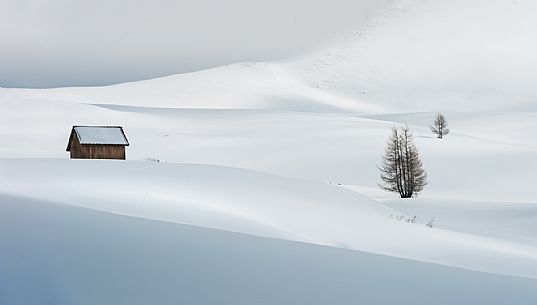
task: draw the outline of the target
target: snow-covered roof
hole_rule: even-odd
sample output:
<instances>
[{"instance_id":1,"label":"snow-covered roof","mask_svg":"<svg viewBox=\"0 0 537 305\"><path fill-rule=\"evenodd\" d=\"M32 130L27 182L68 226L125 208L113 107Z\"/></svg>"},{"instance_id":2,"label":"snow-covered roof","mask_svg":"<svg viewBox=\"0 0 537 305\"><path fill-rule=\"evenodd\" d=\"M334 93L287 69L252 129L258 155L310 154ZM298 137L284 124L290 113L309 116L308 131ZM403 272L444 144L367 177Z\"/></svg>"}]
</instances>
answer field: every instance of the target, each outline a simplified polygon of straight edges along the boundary
<instances>
[{"instance_id":1,"label":"snow-covered roof","mask_svg":"<svg viewBox=\"0 0 537 305\"><path fill-rule=\"evenodd\" d=\"M128 146L129 144L127 139L122 129L122 127L118 126L74 126L73 129L81 145L82 144L91 144L114 145L121 145Z\"/></svg>"}]
</instances>

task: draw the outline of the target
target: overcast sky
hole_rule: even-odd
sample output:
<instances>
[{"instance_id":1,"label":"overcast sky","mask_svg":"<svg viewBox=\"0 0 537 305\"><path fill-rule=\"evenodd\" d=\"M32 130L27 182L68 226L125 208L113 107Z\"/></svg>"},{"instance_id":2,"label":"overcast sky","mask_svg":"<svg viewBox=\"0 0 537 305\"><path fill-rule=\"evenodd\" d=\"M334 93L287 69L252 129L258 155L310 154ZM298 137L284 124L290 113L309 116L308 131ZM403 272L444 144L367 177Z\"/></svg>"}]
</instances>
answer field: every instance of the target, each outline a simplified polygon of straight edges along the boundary
<instances>
[{"instance_id":1,"label":"overcast sky","mask_svg":"<svg viewBox=\"0 0 537 305\"><path fill-rule=\"evenodd\" d=\"M241 61L256 61L280 59L305 53L362 23L365 15L389 0L273 0L269 1L247 0L87 0L0 0L0 87L48 87L82 85L99 85L153 77L196 70Z\"/></svg>"}]
</instances>

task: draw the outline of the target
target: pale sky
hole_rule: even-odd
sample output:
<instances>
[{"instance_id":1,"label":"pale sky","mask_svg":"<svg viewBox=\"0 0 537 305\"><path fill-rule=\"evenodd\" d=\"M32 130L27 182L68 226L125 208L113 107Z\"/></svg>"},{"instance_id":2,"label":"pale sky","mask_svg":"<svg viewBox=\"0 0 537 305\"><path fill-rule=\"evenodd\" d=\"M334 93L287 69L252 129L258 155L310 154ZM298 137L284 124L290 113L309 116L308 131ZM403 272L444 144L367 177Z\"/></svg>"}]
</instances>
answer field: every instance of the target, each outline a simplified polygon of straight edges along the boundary
<instances>
[{"instance_id":1,"label":"pale sky","mask_svg":"<svg viewBox=\"0 0 537 305\"><path fill-rule=\"evenodd\" d=\"M305 54L344 33L359 27L367 16L390 0L225 0L91 0L0 0L0 87L47 87L101 85L148 78L202 69L235 62L274 60Z\"/></svg>"}]
</instances>

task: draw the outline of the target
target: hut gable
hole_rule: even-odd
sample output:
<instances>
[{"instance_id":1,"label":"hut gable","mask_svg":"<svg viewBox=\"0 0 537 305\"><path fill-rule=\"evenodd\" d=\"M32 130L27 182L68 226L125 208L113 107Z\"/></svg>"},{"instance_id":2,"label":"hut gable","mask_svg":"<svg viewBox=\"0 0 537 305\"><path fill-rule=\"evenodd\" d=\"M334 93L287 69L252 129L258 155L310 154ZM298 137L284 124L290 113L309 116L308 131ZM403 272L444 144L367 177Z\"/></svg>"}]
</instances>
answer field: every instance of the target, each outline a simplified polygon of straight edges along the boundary
<instances>
[{"instance_id":1,"label":"hut gable","mask_svg":"<svg viewBox=\"0 0 537 305\"><path fill-rule=\"evenodd\" d=\"M73 126L69 139L68 145L66 150L70 152L71 158L90 159L125 159L125 146L129 146L129 143L121 126Z\"/></svg>"}]
</instances>

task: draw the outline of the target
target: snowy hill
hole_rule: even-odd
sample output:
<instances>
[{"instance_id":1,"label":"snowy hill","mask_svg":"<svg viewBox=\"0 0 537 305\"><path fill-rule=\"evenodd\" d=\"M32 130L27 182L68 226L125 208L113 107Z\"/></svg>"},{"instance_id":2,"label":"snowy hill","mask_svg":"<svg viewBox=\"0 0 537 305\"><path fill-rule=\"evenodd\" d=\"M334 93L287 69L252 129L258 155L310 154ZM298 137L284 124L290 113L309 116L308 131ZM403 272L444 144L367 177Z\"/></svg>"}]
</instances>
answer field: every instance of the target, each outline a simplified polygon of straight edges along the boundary
<instances>
[{"instance_id":1,"label":"snowy hill","mask_svg":"<svg viewBox=\"0 0 537 305\"><path fill-rule=\"evenodd\" d=\"M334 185L280 177L238 169L201 165L164 164L148 162L78 160L10 159L1 162L0 166L9 180L1 181L0 192L64 203L118 214L218 229L268 237L300 241L394 256L490 272L537 278L537 272L533 269L527 269L527 265L537 265L537 248L533 247L437 229L433 230L423 225L395 221L393 217L399 215L397 211L359 194ZM82 174L81 178L73 179L73 172ZM480 253L478 261L470 253Z\"/></svg>"},{"instance_id":2,"label":"snowy hill","mask_svg":"<svg viewBox=\"0 0 537 305\"><path fill-rule=\"evenodd\" d=\"M532 305L537 297L534 280L500 276L339 249L258 237L116 215L50 202L1 195L0 200L0 245L5 246L0 253L0 303L5 304L44 304L174 304L178 303L199 304L354 304L364 302L371 305L400 304L426 305L439 300L451 304Z\"/></svg>"},{"instance_id":3,"label":"snowy hill","mask_svg":"<svg viewBox=\"0 0 537 305\"><path fill-rule=\"evenodd\" d=\"M378 15L372 18L358 31L345 34L330 47L303 58L271 63L243 63L192 73L176 75L150 80L93 88L65 88L41 90L7 89L0 90L4 96L46 99L84 103L114 104L136 106L183 108L260 109L327 112L351 111L355 112L478 111L506 110L515 111L536 111L537 92L531 80L537 77L536 45L531 29L537 27L536 2L528 0L456 1L395 0Z\"/></svg>"},{"instance_id":4,"label":"snowy hill","mask_svg":"<svg viewBox=\"0 0 537 305\"><path fill-rule=\"evenodd\" d=\"M87 88L25 89L0 89L3 96L17 98L21 97L82 103L175 108L243 109L289 110L293 111L318 112L363 111L367 110L351 99L339 98L309 87L289 76L284 65L273 63L241 63L193 73L181 74L150 80L101 87Z\"/></svg>"},{"instance_id":5,"label":"snowy hill","mask_svg":"<svg viewBox=\"0 0 537 305\"><path fill-rule=\"evenodd\" d=\"M342 297L338 304L354 303L356 296L348 286L336 286L337 278L359 283L375 278L358 289L368 304L394 304L393 296L417 289L438 297L447 303L468 304L534 304L537 263L537 135L537 90L532 84L537 63L531 29L536 28L535 3L521 0L465 1L396 1L359 31L344 36L331 47L302 58L272 63L244 63L193 73L103 87L42 89L0 89L0 199L2 232L15 232L1 237L0 243L16 244L0 254L0 282L6 282L10 274L34 278L32 268L10 262L27 250L26 263L36 264L41 256L56 263L42 271L58 280L40 291L40 296L88 302L86 286L104 288L82 281L68 281L80 270L79 261L111 259L103 277L115 288L125 270L148 271L155 277L161 274L187 291L187 300L198 296L204 271L215 277L240 269L249 270L231 284L249 286L249 293L235 303L261 299L280 304L308 303L305 289L318 294ZM378 165L391 127L406 123L412 130L430 182L420 198L402 200L378 189ZM71 125L122 125L128 138L127 161L69 160L65 149ZM292 277L288 299L261 298L264 287L273 285L278 294L285 291L277 275L252 282L251 278L271 270L282 272L291 265L305 276ZM203 260L187 271L192 287L173 274L194 256L206 257L206 251L221 253L208 272ZM437 111L445 111L452 133L439 141L428 129ZM86 252L70 248L75 237L88 231ZM387 273L398 279L383 287L393 294L374 293ZM9 286L9 301L26 289L23 280ZM119 263L116 255L132 249L132 260ZM102 295L112 303L122 302L115 290ZM131 267L149 256L154 263L141 269ZM68 283L73 300L57 291ZM41 231L30 230L32 220L39 218ZM155 256L140 247L154 242ZM127 233L127 250L116 246ZM470 285L476 288L460 299L460 292ZM32 243L43 245L38 252L28 251ZM215 290L221 280L208 282L208 289ZM98 228L101 221L111 233L110 237ZM411 299L398 303L411 305L425 303ZM242 259L251 256L261 256L270 261ZM264 263L267 269L252 269L252 265ZM127 289L141 288L144 278ZM313 279L324 272L327 276L317 283ZM416 214L419 223L405 222ZM181 252L183 243L190 245L188 252ZM66 261L53 258L57 250ZM407 282L410 273L416 274L415 281ZM424 224L435 218L433 229ZM167 292L162 300L178 296Z\"/></svg>"},{"instance_id":6,"label":"snowy hill","mask_svg":"<svg viewBox=\"0 0 537 305\"><path fill-rule=\"evenodd\" d=\"M392 112L436 111L521 110L536 111L537 90L531 81L537 77L537 61L535 57L537 50L533 29L537 28L537 3L531 0L451 1L434 0L430 1L421 0L415 1L399 0L357 32L342 38L340 44L292 63L289 70L310 86L341 97L363 100Z\"/></svg>"}]
</instances>

